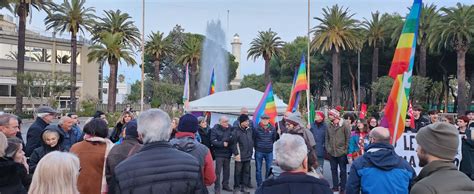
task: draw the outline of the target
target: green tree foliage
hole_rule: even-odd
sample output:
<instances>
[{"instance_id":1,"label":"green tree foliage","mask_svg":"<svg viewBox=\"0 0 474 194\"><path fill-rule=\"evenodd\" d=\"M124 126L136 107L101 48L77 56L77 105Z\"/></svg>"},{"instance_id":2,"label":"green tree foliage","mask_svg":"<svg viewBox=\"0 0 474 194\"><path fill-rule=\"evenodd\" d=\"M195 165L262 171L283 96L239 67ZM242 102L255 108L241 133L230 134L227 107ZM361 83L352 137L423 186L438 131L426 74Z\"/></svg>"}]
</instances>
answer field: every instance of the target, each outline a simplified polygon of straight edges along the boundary
<instances>
[{"instance_id":1,"label":"green tree foliage","mask_svg":"<svg viewBox=\"0 0 474 194\"><path fill-rule=\"evenodd\" d=\"M71 66L72 66L71 70L70 97L71 95L70 104L70 112L76 112L76 97L77 54L77 34L81 32L84 33L84 29L89 30L95 22L95 9L91 7L85 7L85 0L72 0L69 2L68 0L64 0L63 4L52 6L52 14L48 14L44 21L45 21L46 29L48 30L53 29L57 32L63 33L64 32L69 32L71 35L71 45L72 49L71 54Z\"/></svg>"},{"instance_id":2,"label":"green tree foliage","mask_svg":"<svg viewBox=\"0 0 474 194\"><path fill-rule=\"evenodd\" d=\"M273 56L277 57L282 54L281 47L285 44L278 35L278 34L270 29L267 31L259 31L256 39L255 37L250 44L250 48L247 52L248 54L247 59L253 59L254 61L261 56L265 62L265 73L264 71L265 79L265 83L269 83L271 81L270 72L270 62Z\"/></svg>"}]
</instances>

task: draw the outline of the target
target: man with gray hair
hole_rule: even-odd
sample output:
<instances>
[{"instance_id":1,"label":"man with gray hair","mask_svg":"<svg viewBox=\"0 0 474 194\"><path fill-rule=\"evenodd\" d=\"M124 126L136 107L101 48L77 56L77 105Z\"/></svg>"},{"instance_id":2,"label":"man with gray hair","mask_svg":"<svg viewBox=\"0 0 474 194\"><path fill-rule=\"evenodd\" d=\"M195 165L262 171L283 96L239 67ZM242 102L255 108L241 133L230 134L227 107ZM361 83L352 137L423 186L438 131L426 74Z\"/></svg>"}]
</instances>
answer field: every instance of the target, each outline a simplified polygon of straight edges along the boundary
<instances>
[{"instance_id":1,"label":"man with gray hair","mask_svg":"<svg viewBox=\"0 0 474 194\"><path fill-rule=\"evenodd\" d=\"M230 169L230 160L232 153L232 149L234 145L233 142L232 130L229 124L229 119L225 116L219 117L219 123L214 126L210 133L210 137L211 143L214 148L214 153L216 164L215 172L216 174L216 181L214 186L216 193L220 193L221 188L226 191L234 191L229 187ZM222 186L221 183L221 176L222 178ZM222 176L220 175L222 171Z\"/></svg>"},{"instance_id":2,"label":"man with gray hair","mask_svg":"<svg viewBox=\"0 0 474 194\"><path fill-rule=\"evenodd\" d=\"M383 193L402 194L409 193L412 183L416 174L414 170L407 161L402 158L395 153L394 148L390 143L390 133L388 129L381 127L376 127L370 132L369 137L370 145L366 148L366 152L363 156L356 159L352 164L346 189L346 194L373 193Z\"/></svg>"},{"instance_id":3,"label":"man with gray hair","mask_svg":"<svg viewBox=\"0 0 474 194\"><path fill-rule=\"evenodd\" d=\"M268 179L263 182L262 186L257 189L256 194L289 194L312 193L332 194L332 192L327 181L306 174L309 167L307 162L308 158L307 154L308 150L304 140L300 135L286 134L282 135L280 139L274 143L274 147L276 159L276 163L284 172L276 178Z\"/></svg>"},{"instance_id":4,"label":"man with gray hair","mask_svg":"<svg viewBox=\"0 0 474 194\"><path fill-rule=\"evenodd\" d=\"M8 138L16 137L16 134L20 131L19 127L18 118L14 115L6 113L2 114L0 114L0 132L2 133Z\"/></svg>"},{"instance_id":5,"label":"man with gray hair","mask_svg":"<svg viewBox=\"0 0 474 194\"><path fill-rule=\"evenodd\" d=\"M69 151L69 150L72 146L74 144L83 140L83 134L80 130L80 129L74 127L75 121L75 120L68 116L65 116L61 117L58 123L58 127L60 132L63 136L62 146L65 150Z\"/></svg>"},{"instance_id":6,"label":"man with gray hair","mask_svg":"<svg viewBox=\"0 0 474 194\"><path fill-rule=\"evenodd\" d=\"M171 134L171 121L168 114L159 109L151 109L141 113L137 119L138 133L142 139L144 144L143 148L135 154L122 162L115 168L115 175L114 179L117 193L162 193L166 194L179 193L206 193L206 189L204 185L200 165L197 159L191 155L173 148L168 141Z\"/></svg>"},{"instance_id":7,"label":"man with gray hair","mask_svg":"<svg viewBox=\"0 0 474 194\"><path fill-rule=\"evenodd\" d=\"M40 107L36 109L37 115L36 113L36 118L35 122L31 125L27 132L27 139L25 151L25 156L29 157L33 151L35 149L41 146L42 138L41 139L41 134L46 127L52 122L58 113L58 112L51 108L52 107L44 106L40 106Z\"/></svg>"}]
</instances>

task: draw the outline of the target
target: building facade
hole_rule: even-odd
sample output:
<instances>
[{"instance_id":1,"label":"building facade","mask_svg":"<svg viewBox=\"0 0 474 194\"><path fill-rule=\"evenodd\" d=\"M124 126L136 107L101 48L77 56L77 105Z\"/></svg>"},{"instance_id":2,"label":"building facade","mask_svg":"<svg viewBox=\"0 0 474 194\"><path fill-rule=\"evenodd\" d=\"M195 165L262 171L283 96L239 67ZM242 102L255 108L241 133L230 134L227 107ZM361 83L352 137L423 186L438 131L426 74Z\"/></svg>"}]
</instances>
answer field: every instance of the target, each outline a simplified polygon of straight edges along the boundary
<instances>
[{"instance_id":1,"label":"building facade","mask_svg":"<svg viewBox=\"0 0 474 194\"><path fill-rule=\"evenodd\" d=\"M70 75L71 61L71 48L70 39L57 37L53 34L39 33L27 30L25 43L26 47L25 52L25 74L30 73L55 78L61 75ZM17 62L16 58L18 38L17 27L11 16L4 15L0 15L0 111L13 109L15 104L16 88L16 78ZM99 89L99 64L95 62L89 63L87 59L90 41L78 36L77 46L78 50L77 61L77 88L76 97L79 103L82 99L90 98L98 99ZM29 90L30 94L25 94L23 99L24 109L43 104L48 104L47 98L49 94L40 89L45 86L38 82L34 82L34 86L30 86ZM71 98L68 90L55 97L57 108L63 109L67 109Z\"/></svg>"}]
</instances>

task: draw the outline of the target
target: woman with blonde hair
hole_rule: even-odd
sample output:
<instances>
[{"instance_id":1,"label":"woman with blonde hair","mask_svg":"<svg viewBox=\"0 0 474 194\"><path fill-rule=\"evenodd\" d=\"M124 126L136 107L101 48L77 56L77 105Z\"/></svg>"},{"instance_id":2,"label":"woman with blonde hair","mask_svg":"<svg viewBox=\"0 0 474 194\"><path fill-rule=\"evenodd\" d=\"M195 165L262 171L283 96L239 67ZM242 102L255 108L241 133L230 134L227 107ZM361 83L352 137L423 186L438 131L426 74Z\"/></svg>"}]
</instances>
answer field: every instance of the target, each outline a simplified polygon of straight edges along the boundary
<instances>
[{"instance_id":1,"label":"woman with blonde hair","mask_svg":"<svg viewBox=\"0 0 474 194\"><path fill-rule=\"evenodd\" d=\"M132 120L134 119L133 113L129 111L124 111L119 119L116 124L116 125L113 130L111 135L110 136L110 140L114 143L119 142L125 135L124 128L126 124L127 123Z\"/></svg>"},{"instance_id":2,"label":"woman with blonde hair","mask_svg":"<svg viewBox=\"0 0 474 194\"><path fill-rule=\"evenodd\" d=\"M177 133L179 121L179 118L178 117L174 117L172 120L171 125L172 132L171 133L170 140L174 138L175 138L176 133Z\"/></svg>"},{"instance_id":3,"label":"woman with blonde hair","mask_svg":"<svg viewBox=\"0 0 474 194\"><path fill-rule=\"evenodd\" d=\"M44 156L40 161L37 166L36 171L33 176L33 180L30 187L29 194L41 194L45 193L52 194L78 194L79 192L77 188L77 182L80 169L80 163L78 157L75 155L70 153L57 151L53 151Z\"/></svg>"}]
</instances>

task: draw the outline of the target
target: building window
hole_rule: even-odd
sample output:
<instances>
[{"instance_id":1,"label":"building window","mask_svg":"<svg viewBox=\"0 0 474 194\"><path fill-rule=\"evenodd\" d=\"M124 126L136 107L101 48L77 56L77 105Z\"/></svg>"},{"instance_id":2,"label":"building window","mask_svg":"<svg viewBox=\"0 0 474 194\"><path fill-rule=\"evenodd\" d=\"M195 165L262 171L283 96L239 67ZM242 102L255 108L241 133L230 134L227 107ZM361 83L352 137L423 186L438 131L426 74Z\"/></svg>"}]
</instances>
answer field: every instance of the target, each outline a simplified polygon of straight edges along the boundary
<instances>
[{"instance_id":1,"label":"building window","mask_svg":"<svg viewBox=\"0 0 474 194\"><path fill-rule=\"evenodd\" d=\"M11 88L11 94L12 98L14 96L16 96L16 86L12 85Z\"/></svg>"},{"instance_id":2,"label":"building window","mask_svg":"<svg viewBox=\"0 0 474 194\"><path fill-rule=\"evenodd\" d=\"M0 96L9 96L9 85L0 85Z\"/></svg>"}]
</instances>

